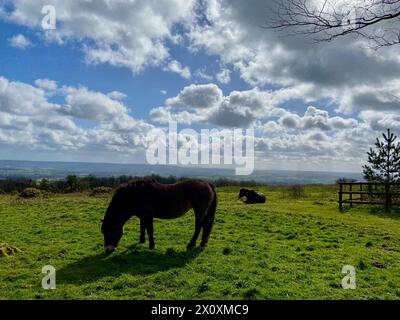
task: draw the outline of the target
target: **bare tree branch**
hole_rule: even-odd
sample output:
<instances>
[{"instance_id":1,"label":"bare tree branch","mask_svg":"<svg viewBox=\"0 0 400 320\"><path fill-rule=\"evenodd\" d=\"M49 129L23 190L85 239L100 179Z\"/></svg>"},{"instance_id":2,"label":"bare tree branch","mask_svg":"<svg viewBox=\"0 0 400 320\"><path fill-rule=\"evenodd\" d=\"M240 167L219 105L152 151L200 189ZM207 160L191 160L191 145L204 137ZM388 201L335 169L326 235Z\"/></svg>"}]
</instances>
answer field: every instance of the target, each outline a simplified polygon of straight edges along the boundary
<instances>
[{"instance_id":1,"label":"bare tree branch","mask_svg":"<svg viewBox=\"0 0 400 320\"><path fill-rule=\"evenodd\" d=\"M339 37L350 35L355 35L366 39L371 42L373 48L378 48L400 44L400 0L272 0L274 4L273 17L264 27L284 32L289 35L303 35L311 37L317 42L326 41L331 41Z\"/></svg>"}]
</instances>

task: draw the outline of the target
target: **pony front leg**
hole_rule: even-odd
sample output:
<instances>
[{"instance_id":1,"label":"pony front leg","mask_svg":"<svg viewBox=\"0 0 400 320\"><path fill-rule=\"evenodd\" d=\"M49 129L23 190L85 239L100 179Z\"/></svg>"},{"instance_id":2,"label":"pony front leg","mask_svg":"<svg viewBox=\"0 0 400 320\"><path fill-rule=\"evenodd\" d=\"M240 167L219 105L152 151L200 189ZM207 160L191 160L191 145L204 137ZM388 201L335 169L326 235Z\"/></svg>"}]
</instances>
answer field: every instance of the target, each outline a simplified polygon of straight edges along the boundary
<instances>
[{"instance_id":1,"label":"pony front leg","mask_svg":"<svg viewBox=\"0 0 400 320\"><path fill-rule=\"evenodd\" d=\"M141 218L140 221L140 236L139 243L143 244L144 242L145 244L145 237L146 227L144 219Z\"/></svg>"},{"instance_id":2,"label":"pony front leg","mask_svg":"<svg viewBox=\"0 0 400 320\"><path fill-rule=\"evenodd\" d=\"M149 239L149 248L150 250L154 249L155 246L153 232L153 218L146 218L145 221L145 223Z\"/></svg>"}]
</instances>

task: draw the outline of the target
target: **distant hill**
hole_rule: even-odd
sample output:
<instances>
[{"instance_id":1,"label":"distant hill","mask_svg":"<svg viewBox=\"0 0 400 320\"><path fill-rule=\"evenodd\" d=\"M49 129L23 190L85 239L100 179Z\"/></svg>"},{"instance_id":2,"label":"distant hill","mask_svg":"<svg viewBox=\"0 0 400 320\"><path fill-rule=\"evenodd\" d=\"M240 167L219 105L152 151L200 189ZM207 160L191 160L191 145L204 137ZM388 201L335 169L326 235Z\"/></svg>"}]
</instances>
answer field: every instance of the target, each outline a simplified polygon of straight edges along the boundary
<instances>
[{"instance_id":1,"label":"distant hill","mask_svg":"<svg viewBox=\"0 0 400 320\"><path fill-rule=\"evenodd\" d=\"M0 179L15 177L24 177L34 179L61 179L68 175L73 175L82 176L93 175L97 177L107 177L124 175L137 176L144 176L154 174L165 176L172 175L178 177L194 177L207 179L211 179L225 178L233 180L253 180L262 183L276 185L303 184L330 184L343 177L362 180L362 174L352 173L330 172L297 171L271 170L256 170L251 176L236 176L233 169L209 168L149 165L145 164L118 164L96 163L54 162L28 161L0 160Z\"/></svg>"}]
</instances>

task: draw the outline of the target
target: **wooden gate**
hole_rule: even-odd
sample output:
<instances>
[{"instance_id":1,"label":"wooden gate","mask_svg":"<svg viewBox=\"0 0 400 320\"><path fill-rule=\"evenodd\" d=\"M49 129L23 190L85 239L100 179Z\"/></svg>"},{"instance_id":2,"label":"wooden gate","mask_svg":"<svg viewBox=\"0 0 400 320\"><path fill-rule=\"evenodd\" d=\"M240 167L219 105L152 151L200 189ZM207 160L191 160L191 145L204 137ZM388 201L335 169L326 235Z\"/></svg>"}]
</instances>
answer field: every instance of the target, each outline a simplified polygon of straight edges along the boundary
<instances>
[{"instance_id":1,"label":"wooden gate","mask_svg":"<svg viewBox=\"0 0 400 320\"><path fill-rule=\"evenodd\" d=\"M361 204L380 205L385 206L386 211L392 206L400 206L400 183L378 183L356 182L352 183L339 183L339 207L342 212L344 204L349 204L351 208L355 204Z\"/></svg>"}]
</instances>

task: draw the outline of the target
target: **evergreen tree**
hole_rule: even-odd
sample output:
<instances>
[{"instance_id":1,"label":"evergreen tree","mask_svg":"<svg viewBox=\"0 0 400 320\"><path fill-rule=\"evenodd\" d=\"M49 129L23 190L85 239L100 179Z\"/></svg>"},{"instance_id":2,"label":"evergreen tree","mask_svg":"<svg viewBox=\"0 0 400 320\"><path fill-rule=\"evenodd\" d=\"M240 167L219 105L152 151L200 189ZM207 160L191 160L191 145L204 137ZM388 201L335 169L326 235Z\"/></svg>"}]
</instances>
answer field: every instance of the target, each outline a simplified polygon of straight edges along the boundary
<instances>
[{"instance_id":1,"label":"evergreen tree","mask_svg":"<svg viewBox=\"0 0 400 320\"><path fill-rule=\"evenodd\" d=\"M363 165L364 173L364 177L366 181L371 182L391 183L396 182L400 182L400 178L399 174L400 168L400 144L397 140L397 137L388 128L387 134L383 133L383 142L378 137L375 143L375 151L372 147L368 153L368 161L369 165Z\"/></svg>"}]
</instances>

